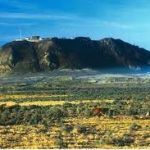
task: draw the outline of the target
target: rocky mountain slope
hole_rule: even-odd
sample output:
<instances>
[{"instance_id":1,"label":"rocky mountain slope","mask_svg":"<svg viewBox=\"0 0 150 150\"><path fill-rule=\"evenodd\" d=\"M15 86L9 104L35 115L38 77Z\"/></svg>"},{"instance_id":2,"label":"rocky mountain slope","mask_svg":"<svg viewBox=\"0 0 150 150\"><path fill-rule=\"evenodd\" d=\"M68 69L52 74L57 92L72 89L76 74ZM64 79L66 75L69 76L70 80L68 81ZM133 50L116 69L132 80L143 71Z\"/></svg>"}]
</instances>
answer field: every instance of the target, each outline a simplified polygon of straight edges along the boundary
<instances>
[{"instance_id":1,"label":"rocky mountain slope","mask_svg":"<svg viewBox=\"0 0 150 150\"><path fill-rule=\"evenodd\" d=\"M20 41L15 41L8 43L1 47L0 52L0 72L28 72L47 71L60 68L66 68L77 69L86 68L99 69L103 68L124 67L130 68L135 67L141 67L150 65L150 52L146 50L130 44L118 39L107 38L100 40L92 40L88 38L84 37L78 37L74 39L57 39L59 38L46 39L38 42Z\"/></svg>"}]
</instances>

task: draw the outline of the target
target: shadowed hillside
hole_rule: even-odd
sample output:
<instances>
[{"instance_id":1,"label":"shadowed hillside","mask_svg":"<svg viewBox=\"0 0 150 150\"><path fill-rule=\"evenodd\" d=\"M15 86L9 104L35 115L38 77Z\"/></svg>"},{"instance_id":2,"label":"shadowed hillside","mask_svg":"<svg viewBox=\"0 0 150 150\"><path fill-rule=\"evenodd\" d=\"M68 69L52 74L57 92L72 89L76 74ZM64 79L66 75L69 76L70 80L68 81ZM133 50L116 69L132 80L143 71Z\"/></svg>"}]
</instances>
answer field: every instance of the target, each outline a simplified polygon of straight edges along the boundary
<instances>
[{"instance_id":1,"label":"shadowed hillside","mask_svg":"<svg viewBox=\"0 0 150 150\"><path fill-rule=\"evenodd\" d=\"M15 41L5 44L0 50L0 72L28 72L47 71L56 69L61 68L81 69L83 68L100 69L117 67L138 68L136 67L149 66L150 64L150 52L146 50L130 44L118 39L107 38L100 40L91 40L90 38L82 37L78 37L74 39L59 39L57 38L47 39L37 42L19 41Z\"/></svg>"}]
</instances>

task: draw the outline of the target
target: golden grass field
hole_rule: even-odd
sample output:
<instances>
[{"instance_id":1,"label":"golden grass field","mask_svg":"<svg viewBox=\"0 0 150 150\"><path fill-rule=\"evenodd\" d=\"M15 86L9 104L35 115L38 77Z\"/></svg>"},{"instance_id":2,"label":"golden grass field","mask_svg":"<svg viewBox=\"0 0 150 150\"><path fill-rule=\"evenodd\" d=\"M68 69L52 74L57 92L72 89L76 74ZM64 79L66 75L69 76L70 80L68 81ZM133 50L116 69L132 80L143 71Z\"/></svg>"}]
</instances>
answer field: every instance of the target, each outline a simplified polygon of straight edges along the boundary
<instances>
[{"instance_id":1,"label":"golden grass field","mask_svg":"<svg viewBox=\"0 0 150 150\"><path fill-rule=\"evenodd\" d=\"M58 125L56 124L45 129L44 125L34 125L36 126L26 125L5 126L0 126L0 144L2 147L17 148L58 148L62 145L59 144L64 144L64 147L67 143L67 148L120 148L111 143L113 138L119 139L126 135L128 135L135 139L134 143L129 146L125 146L124 148L147 148L150 143L150 131L148 127L150 123L150 120L133 120L130 118L121 118L113 119L93 117L91 118L82 118L78 117L80 118L67 119L64 125L67 124L73 127L72 131L68 132L64 130L63 126ZM90 131L85 134L79 131L78 131L78 125L86 127ZM141 128L135 131L130 131L130 126L135 123L141 126Z\"/></svg>"},{"instance_id":2,"label":"golden grass field","mask_svg":"<svg viewBox=\"0 0 150 150\"><path fill-rule=\"evenodd\" d=\"M61 147L68 148L126 148L146 148L150 147L150 120L142 119L134 119L133 117L125 116L117 116L113 118L110 118L106 116L85 118L79 117L65 119L63 123L59 124L54 123L46 127L42 124L34 125L18 125L0 126L0 147L5 148L63 148ZM40 106L55 105L63 105L66 101L37 101L31 102L22 102L18 104L22 106L36 105ZM0 105L5 104L9 106L17 104L11 100L11 98L27 98L28 95L0 95L0 101L1 99ZM127 142L132 142L127 146L121 146L121 142ZM76 101L69 102L75 104L79 104L81 101ZM6 97L10 100L6 102L2 102ZM86 100L81 102L88 103L92 101ZM31 95L29 97L37 98L35 95ZM68 126L71 128L69 131L65 128ZM132 128L135 124L138 128ZM99 101L97 100L93 100L92 103ZM43 97L43 98L48 95L44 95ZM109 100L110 103L113 102ZM105 101L108 102L108 100Z\"/></svg>"},{"instance_id":3,"label":"golden grass field","mask_svg":"<svg viewBox=\"0 0 150 150\"><path fill-rule=\"evenodd\" d=\"M42 95L27 95L25 94L21 95L23 94L15 95L17 94L13 94L11 95L0 95L0 105L5 104L9 106L13 105L18 104L22 106L32 106L30 105L45 106L51 105L53 106L58 105L62 105L66 103L66 101L60 100L51 100L51 97L66 97L69 95L46 95L48 94ZM69 101L69 103L74 104L87 103L91 103L91 102L93 103L100 102L100 100L72 100L74 101ZM31 101L17 102L17 103L12 100L15 99L23 99L25 98L37 98L37 100L35 101ZM114 100L105 100L105 102L110 103L114 102L112 101ZM6 102L4 102L2 101L6 99L10 99ZM50 99L48 100L44 100L44 98L45 98L47 97ZM38 98L43 98L43 100L38 100Z\"/></svg>"}]
</instances>

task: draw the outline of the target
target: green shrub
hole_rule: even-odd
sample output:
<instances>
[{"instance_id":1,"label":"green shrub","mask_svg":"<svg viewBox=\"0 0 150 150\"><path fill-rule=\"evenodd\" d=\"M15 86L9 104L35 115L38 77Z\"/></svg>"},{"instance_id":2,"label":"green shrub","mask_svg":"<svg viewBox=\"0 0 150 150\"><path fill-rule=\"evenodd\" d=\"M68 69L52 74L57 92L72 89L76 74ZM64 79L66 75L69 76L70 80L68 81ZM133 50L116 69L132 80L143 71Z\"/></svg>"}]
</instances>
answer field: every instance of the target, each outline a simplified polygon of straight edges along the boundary
<instances>
[{"instance_id":1,"label":"green shrub","mask_svg":"<svg viewBox=\"0 0 150 150\"><path fill-rule=\"evenodd\" d=\"M73 130L73 126L66 124L67 125L62 125L61 129L62 127L62 131L64 131L68 133L69 133Z\"/></svg>"},{"instance_id":2,"label":"green shrub","mask_svg":"<svg viewBox=\"0 0 150 150\"><path fill-rule=\"evenodd\" d=\"M141 126L135 123L133 123L130 127L130 131L135 131L141 129L139 128L143 128Z\"/></svg>"},{"instance_id":3,"label":"green shrub","mask_svg":"<svg viewBox=\"0 0 150 150\"><path fill-rule=\"evenodd\" d=\"M85 126L78 125L75 127L78 133L83 134L81 133L86 134L87 132L87 127Z\"/></svg>"},{"instance_id":4,"label":"green shrub","mask_svg":"<svg viewBox=\"0 0 150 150\"><path fill-rule=\"evenodd\" d=\"M112 144L116 146L129 146L134 143L134 138L129 135L128 135L124 134L126 135L121 136L123 137L117 138L112 139Z\"/></svg>"},{"instance_id":5,"label":"green shrub","mask_svg":"<svg viewBox=\"0 0 150 150\"><path fill-rule=\"evenodd\" d=\"M68 148L68 144L65 142L64 141L61 133L58 133L58 136L56 140L56 143L59 149L63 149Z\"/></svg>"}]
</instances>

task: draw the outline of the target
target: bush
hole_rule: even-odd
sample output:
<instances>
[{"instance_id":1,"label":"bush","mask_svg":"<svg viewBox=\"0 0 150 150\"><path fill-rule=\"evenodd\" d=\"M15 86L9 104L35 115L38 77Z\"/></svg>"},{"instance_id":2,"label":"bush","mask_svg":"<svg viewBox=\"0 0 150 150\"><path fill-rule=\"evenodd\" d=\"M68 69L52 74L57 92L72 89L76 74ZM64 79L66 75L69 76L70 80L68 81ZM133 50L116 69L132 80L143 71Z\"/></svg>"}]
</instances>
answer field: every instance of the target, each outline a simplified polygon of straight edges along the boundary
<instances>
[{"instance_id":1,"label":"bush","mask_svg":"<svg viewBox=\"0 0 150 150\"><path fill-rule=\"evenodd\" d=\"M62 134L60 133L58 133L58 136L56 140L56 143L59 149L61 149L68 148L68 144L65 142L64 141L62 137Z\"/></svg>"},{"instance_id":2,"label":"bush","mask_svg":"<svg viewBox=\"0 0 150 150\"><path fill-rule=\"evenodd\" d=\"M83 134L81 133L86 134L87 132L87 127L86 126L82 126L78 125L75 127L78 133Z\"/></svg>"},{"instance_id":3,"label":"bush","mask_svg":"<svg viewBox=\"0 0 150 150\"><path fill-rule=\"evenodd\" d=\"M55 106L55 107L48 106L48 107L30 106L26 107L20 106L15 106L17 107L1 109L0 112L0 124L3 125L21 124L42 124L47 125L51 123L60 122L64 119L67 115L62 109Z\"/></svg>"},{"instance_id":4,"label":"bush","mask_svg":"<svg viewBox=\"0 0 150 150\"><path fill-rule=\"evenodd\" d=\"M66 124L68 125L62 125L62 131L66 131L65 132L69 133L73 130L73 126Z\"/></svg>"},{"instance_id":5,"label":"bush","mask_svg":"<svg viewBox=\"0 0 150 150\"><path fill-rule=\"evenodd\" d=\"M133 131L134 130L135 131L141 129L139 128L143 128L141 126L135 123L134 123L130 126L130 130Z\"/></svg>"},{"instance_id":6,"label":"bush","mask_svg":"<svg viewBox=\"0 0 150 150\"><path fill-rule=\"evenodd\" d=\"M124 134L126 135L121 136L123 137L117 138L112 139L112 144L114 144L116 146L129 146L134 143L134 138L129 135L128 135Z\"/></svg>"}]
</instances>

